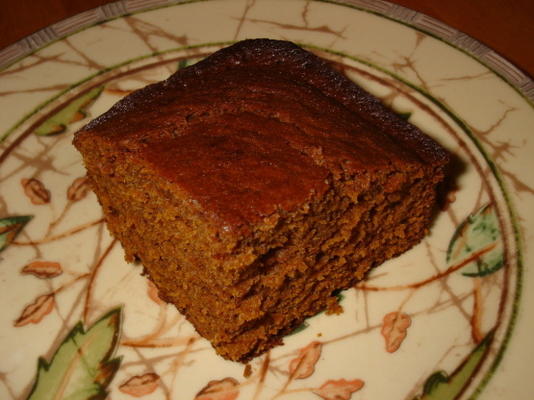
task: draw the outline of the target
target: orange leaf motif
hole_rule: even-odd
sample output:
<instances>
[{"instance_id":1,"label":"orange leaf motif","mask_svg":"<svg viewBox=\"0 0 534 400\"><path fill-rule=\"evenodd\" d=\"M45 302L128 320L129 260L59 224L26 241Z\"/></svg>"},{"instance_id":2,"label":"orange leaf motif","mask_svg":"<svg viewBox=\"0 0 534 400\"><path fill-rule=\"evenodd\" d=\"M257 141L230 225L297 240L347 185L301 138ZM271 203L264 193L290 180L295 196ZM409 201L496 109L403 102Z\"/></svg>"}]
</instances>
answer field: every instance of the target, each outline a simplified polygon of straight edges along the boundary
<instances>
[{"instance_id":1,"label":"orange leaf motif","mask_svg":"<svg viewBox=\"0 0 534 400\"><path fill-rule=\"evenodd\" d=\"M399 312L392 312L385 315L383 319L383 323L381 333L385 339L386 351L392 353L398 350L398 349L406 337L408 328L411 324L411 317L405 313Z\"/></svg>"},{"instance_id":2,"label":"orange leaf motif","mask_svg":"<svg viewBox=\"0 0 534 400\"><path fill-rule=\"evenodd\" d=\"M315 369L315 365L319 359L321 353L322 345L320 342L314 341L299 351L299 355L290 362L289 369L290 374L296 379L304 379L312 375Z\"/></svg>"},{"instance_id":3,"label":"orange leaf motif","mask_svg":"<svg viewBox=\"0 0 534 400\"><path fill-rule=\"evenodd\" d=\"M149 394L155 391L159 385L160 378L158 374L154 373L146 373L142 375L138 375L134 376L119 386L119 390L124 393L128 394L135 397L141 397Z\"/></svg>"},{"instance_id":4,"label":"orange leaf motif","mask_svg":"<svg viewBox=\"0 0 534 400\"><path fill-rule=\"evenodd\" d=\"M47 315L53 310L55 303L54 294L46 294L38 297L34 302L27 306L26 306L21 315L14 323L14 327L21 327L30 323L37 324Z\"/></svg>"},{"instance_id":5,"label":"orange leaf motif","mask_svg":"<svg viewBox=\"0 0 534 400\"><path fill-rule=\"evenodd\" d=\"M56 277L62 274L62 269L60 264L56 262L42 261L34 261L24 267L21 272L24 274L30 274L35 276L41 279L48 279Z\"/></svg>"},{"instance_id":6,"label":"orange leaf motif","mask_svg":"<svg viewBox=\"0 0 534 400\"><path fill-rule=\"evenodd\" d=\"M88 177L80 177L75 179L69 187L67 191L67 199L71 201L78 201L83 199L87 195L91 188Z\"/></svg>"},{"instance_id":7,"label":"orange leaf motif","mask_svg":"<svg viewBox=\"0 0 534 400\"><path fill-rule=\"evenodd\" d=\"M25 193L33 204L37 205L41 205L46 204L50 202L50 192L44 187L43 183L38 180L34 178L28 179L22 179L21 184L23 188Z\"/></svg>"},{"instance_id":8,"label":"orange leaf motif","mask_svg":"<svg viewBox=\"0 0 534 400\"><path fill-rule=\"evenodd\" d=\"M364 381L357 379L348 381L344 379L338 380L329 380L318 389L317 389L312 392L326 400L349 400L354 392L359 391L364 385Z\"/></svg>"},{"instance_id":9,"label":"orange leaf motif","mask_svg":"<svg viewBox=\"0 0 534 400\"><path fill-rule=\"evenodd\" d=\"M238 385L239 385L238 381L232 378L225 378L221 380L212 380L195 396L194 400L235 400L239 394Z\"/></svg>"},{"instance_id":10,"label":"orange leaf motif","mask_svg":"<svg viewBox=\"0 0 534 400\"><path fill-rule=\"evenodd\" d=\"M147 280L148 289L147 290L148 297L153 301L159 305L162 305L166 303L159 297L159 293L157 288L154 284L154 283L149 280Z\"/></svg>"}]
</instances>

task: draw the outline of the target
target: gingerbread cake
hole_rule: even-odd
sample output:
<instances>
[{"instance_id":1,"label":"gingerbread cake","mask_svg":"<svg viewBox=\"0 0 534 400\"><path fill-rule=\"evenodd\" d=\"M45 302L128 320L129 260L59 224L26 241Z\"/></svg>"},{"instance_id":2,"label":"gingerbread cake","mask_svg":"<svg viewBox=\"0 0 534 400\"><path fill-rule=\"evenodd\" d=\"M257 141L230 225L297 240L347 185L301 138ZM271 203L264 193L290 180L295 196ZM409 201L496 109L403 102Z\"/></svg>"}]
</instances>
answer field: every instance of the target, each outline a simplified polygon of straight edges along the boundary
<instances>
[{"instance_id":1,"label":"gingerbread cake","mask_svg":"<svg viewBox=\"0 0 534 400\"><path fill-rule=\"evenodd\" d=\"M166 80L132 93L75 134L74 144L82 154L92 185L102 206L110 232L122 243L128 261L139 260L164 299L176 306L225 359L245 361L280 343L282 338L309 317L331 305L334 291L354 286L374 266L411 248L427 233L435 207L437 187L443 181L449 156L436 142L390 110L320 58L289 42L260 39L241 41L179 71Z\"/></svg>"}]
</instances>

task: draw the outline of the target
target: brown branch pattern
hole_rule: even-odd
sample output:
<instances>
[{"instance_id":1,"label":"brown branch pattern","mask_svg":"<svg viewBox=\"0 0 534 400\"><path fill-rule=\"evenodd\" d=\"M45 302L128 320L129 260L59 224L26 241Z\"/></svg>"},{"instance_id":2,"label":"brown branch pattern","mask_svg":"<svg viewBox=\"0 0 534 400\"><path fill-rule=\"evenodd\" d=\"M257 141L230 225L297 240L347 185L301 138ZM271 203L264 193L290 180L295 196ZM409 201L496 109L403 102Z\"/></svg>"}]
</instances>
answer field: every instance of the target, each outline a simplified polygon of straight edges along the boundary
<instances>
[{"instance_id":1,"label":"brown branch pattern","mask_svg":"<svg viewBox=\"0 0 534 400\"><path fill-rule=\"evenodd\" d=\"M480 342L487 329L483 321L489 311L484 307L490 292L501 292L504 272L488 277L474 279L472 290L458 291L450 283L449 278L463 267L490 252L496 245L491 244L471 255L461 262L440 271L442 250L425 240L427 265L434 268L434 274L428 278L402 285L381 285L373 283L387 277L394 271L372 273L369 281L357 285L355 328L349 332L316 340L307 344L309 353L321 347L325 353L337 344L346 342L365 335L378 335L383 326L372 310L375 292L402 292L394 309L388 310L414 322L407 337L417 328L418 319L449 310L456 310L470 330L470 336L462 346ZM95 296L96 288L105 285L103 275L116 266L108 262L114 249L118 249L115 240L110 240L105 233L102 218L90 221L82 220L58 233L58 227L72 225L76 211L75 202L86 198L81 194L68 200L63 208L47 220L48 228L42 235L25 232L12 243L14 252L24 252L29 246L39 258L45 256L50 246L76 242L80 235L92 228L97 232L94 253L84 272L79 265L71 273L51 274L36 309L43 304L47 313L36 317L37 323L45 323L55 313L61 322L56 337L49 342L51 350L78 317L87 324L99 309L110 305ZM124 329L120 349L126 356L121 368L125 375L124 379L117 380L113 390L119 390L119 384L132 392L160 390L167 399L175 398L181 371L194 364L196 355L204 355L211 351L209 345L195 333L187 330L183 317L170 307L157 303L157 311L146 314L156 322L150 332L127 335L128 325ZM330 380L321 386L297 385L304 377L303 364L307 362L307 372L319 358L298 356L307 346L296 349L277 349L253 361L246 376L232 378L232 390L250 390L252 400L280 398L290 393L324 393L334 387L356 388L364 377L346 377L352 380ZM36 180L46 173L72 180L71 174L56 165L52 154L68 139L68 133L60 136L34 139L31 132L44 121L42 114L29 119L24 132L18 130L9 141L0 145L0 163L13 162L0 174L0 183L4 184L24 173ZM507 140L496 141L493 136L517 110L505 105L502 112L483 129L467 125L488 151L491 158L499 163L500 171L516 192L527 195L534 195L534 189L505 165L506 161L514 156L523 144ZM335 28L328 23L311 25L312 2L306 2L299 17L301 21L284 23L266 18L251 18L256 1L247 0L236 22L235 38L239 38L246 23L287 32L310 32L338 40L346 39L347 27ZM129 79L142 86L155 81L147 72L158 66L172 67L172 63L185 56L158 55L153 65L137 67L127 66L99 75L82 87L80 93L105 83L107 95L122 96L130 92L120 87L120 81ZM0 78L13 76L43 65L78 66L95 73L107 67L66 38L63 43L76 58L60 53L46 55L35 53L8 70L0 72ZM140 40L150 52L159 52L158 39L170 40L178 46L185 46L191 43L189 36L171 33L137 15L132 15L124 18L126 28L109 23L102 24L100 28L107 31L119 30L130 33ZM414 46L410 54L401 55L387 66L397 73L414 75L418 87L429 93L447 82L489 78L487 72L462 76L445 77L433 82L418 68L417 55L427 36L415 31ZM390 90L381 98L386 104L394 106L399 99L409 100L415 108L419 107L413 90L377 73L375 81ZM21 90L3 90L0 96L9 96L19 93L56 93L70 86L67 82ZM413 300L419 291L435 288L436 297L425 308L417 310ZM476 209L491 198L489 186L481 178L472 209ZM447 210L447 223L454 228L464 216L464 210L451 201ZM20 398L22 392L11 385L8 372L0 371L0 381L12 399ZM58 310L59 294L62 301L79 288L78 294L66 310ZM421 108L443 128L453 130L437 113ZM2 197L1 211L7 214L12 206ZM351 70L362 79L371 79L370 74ZM48 108L59 107L66 98L60 98ZM53 194L44 204L55 205L55 198ZM457 143L459 152L469 153L465 146ZM189 50L188 56L193 53L202 54L202 50ZM482 175L489 171L486 167L476 172ZM21 321L31 328L30 318ZM445 99L435 96L449 108ZM49 310L53 300L54 313ZM220 379L221 385L230 382ZM328 55L342 62L341 58Z\"/></svg>"}]
</instances>

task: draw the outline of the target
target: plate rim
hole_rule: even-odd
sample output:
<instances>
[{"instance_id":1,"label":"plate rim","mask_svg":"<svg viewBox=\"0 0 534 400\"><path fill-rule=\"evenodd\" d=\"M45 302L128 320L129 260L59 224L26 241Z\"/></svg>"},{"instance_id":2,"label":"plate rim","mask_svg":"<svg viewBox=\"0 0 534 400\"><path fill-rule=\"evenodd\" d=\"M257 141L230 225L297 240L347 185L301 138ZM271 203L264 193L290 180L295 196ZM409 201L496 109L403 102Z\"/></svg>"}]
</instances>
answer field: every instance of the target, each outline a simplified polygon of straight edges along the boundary
<instances>
[{"instance_id":1,"label":"plate rim","mask_svg":"<svg viewBox=\"0 0 534 400\"><path fill-rule=\"evenodd\" d=\"M425 33L439 40L473 58L491 71L519 93L525 100L530 107L534 108L534 82L529 76L524 74L506 59L478 41L447 25L433 18L398 5L380 0L312 0L317 3L326 3L348 7L382 17L404 25L408 27ZM44 30L44 36L38 36L42 41L40 46L30 50L19 58L9 61L9 65L4 66L2 57L7 48L0 51L0 71L10 66L24 58L64 38L93 27L98 24L131 15L158 9L208 0L119 0L76 15L35 33L16 43L27 41ZM452 30L462 38L468 38L468 40L462 43L475 49L491 52L505 64L498 64L494 67L488 65L469 49L463 49L458 45L451 43L448 39L440 37L440 32L434 33L418 26L412 25L409 21L413 21L422 15L425 23L439 23L437 30L445 27ZM111 5L123 6L132 3L143 5L134 12L125 12L112 17L105 17L101 20L88 22L87 15L101 15L101 9ZM506 343L503 342L500 346L501 353L492 363L491 371L484 373L484 380L475 387L474 397L477 397L491 379L505 351ZM499 73L495 68L510 66L523 75L528 85L517 85L517 82L512 82L503 74ZM73 21L80 24L74 24L72 30L62 36L55 37L48 35L50 28L52 33L58 33L52 28L60 23L71 24ZM385 5L392 8L386 14L359 6L363 4ZM514 327L514 318L512 318L507 329L509 337ZM523 251L524 238L520 238L519 243ZM520 260L523 265L519 272L523 272L524 260ZM514 299L514 303L519 303L519 299ZM33 43L37 43L36 38ZM527 90L523 92L526 86Z\"/></svg>"},{"instance_id":2,"label":"plate rim","mask_svg":"<svg viewBox=\"0 0 534 400\"><path fill-rule=\"evenodd\" d=\"M490 47L471 36L437 19L425 14L386 0L309 0L316 2L344 6L373 14L404 25L429 35L462 52L475 60L490 70L509 85L525 99L530 106L534 108L534 80L526 72ZM127 16L145 12L156 9L186 4L213 0L117 0L70 16L37 31L0 50L0 72L8 68L17 62L55 42L102 23Z\"/></svg>"}]
</instances>

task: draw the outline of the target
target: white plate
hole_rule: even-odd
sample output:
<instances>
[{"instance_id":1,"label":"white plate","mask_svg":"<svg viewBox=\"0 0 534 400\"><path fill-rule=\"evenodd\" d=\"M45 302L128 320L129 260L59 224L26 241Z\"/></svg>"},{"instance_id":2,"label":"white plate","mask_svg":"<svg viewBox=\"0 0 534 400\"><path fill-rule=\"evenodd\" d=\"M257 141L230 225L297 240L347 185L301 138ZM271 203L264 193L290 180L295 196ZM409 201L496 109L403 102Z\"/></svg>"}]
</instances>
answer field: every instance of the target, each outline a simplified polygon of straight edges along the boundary
<instances>
[{"instance_id":1,"label":"white plate","mask_svg":"<svg viewBox=\"0 0 534 400\"><path fill-rule=\"evenodd\" d=\"M528 245L534 231L533 82L495 53L466 36L424 15L382 1L358 0L335 3L316 1L197 1L174 4L163 1L126 0L97 8L47 28L0 52L0 137L0 248L0 399L44 398L58 391L82 400L96 393L113 400L137 397L156 399L388 399L447 399L479 397L486 399L531 399L534 384L526 362L534 359L532 311L534 291L532 276L526 270L533 257ZM322 315L309 319L301 331L285 338L285 344L252 361L247 375L243 365L222 360L173 307L161 303L137 266L125 264L121 247L107 234L94 194L87 193L79 154L71 147L72 132L130 91L163 78L228 43L251 36L289 39L344 65L347 74L437 140L458 157L457 186L445 210L439 214L428 237L414 249L374 270L367 282L342 294L343 314L335 316Z\"/></svg>"}]
</instances>

